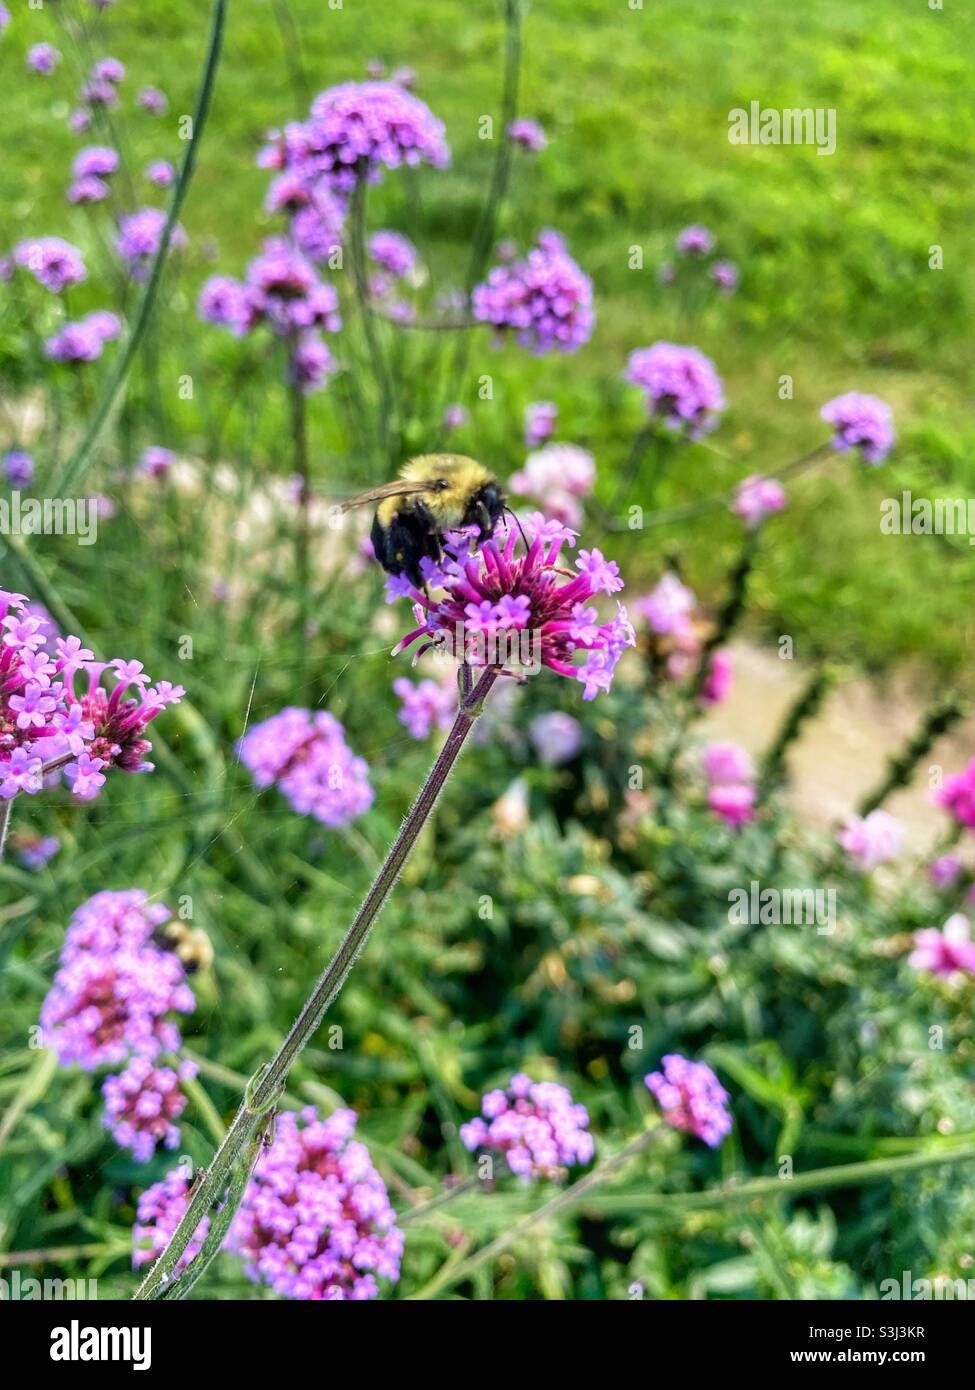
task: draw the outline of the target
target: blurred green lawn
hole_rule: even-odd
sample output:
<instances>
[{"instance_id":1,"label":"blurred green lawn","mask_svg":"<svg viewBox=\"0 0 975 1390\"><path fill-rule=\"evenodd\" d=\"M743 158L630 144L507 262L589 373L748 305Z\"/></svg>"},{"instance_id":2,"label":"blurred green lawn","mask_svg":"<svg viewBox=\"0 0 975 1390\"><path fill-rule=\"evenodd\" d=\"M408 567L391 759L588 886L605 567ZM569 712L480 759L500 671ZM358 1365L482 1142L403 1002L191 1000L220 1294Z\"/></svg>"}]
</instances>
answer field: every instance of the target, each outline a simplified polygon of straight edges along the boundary
<instances>
[{"instance_id":1,"label":"blurred green lawn","mask_svg":"<svg viewBox=\"0 0 975 1390\"><path fill-rule=\"evenodd\" d=\"M503 232L524 241L545 224L559 228L596 285L598 322L594 341L575 357L534 360L515 348L496 354L482 338L471 369L495 374L495 402L479 406L474 430L502 474L520 465L520 418L525 400L552 397L562 407L562 435L595 449L604 493L640 421L640 402L618 382L627 351L660 337L689 338L656 278L676 231L690 220L706 222L743 274L738 296L710 309L689 331L726 379L730 410L710 449L692 449L658 497L667 506L707 496L737 477L786 462L822 438L819 405L843 389L873 390L894 405L901 439L894 462L877 475L862 475L846 460L794 485L792 511L778 522L753 593L765 631L793 633L798 655L816 645L871 667L908 657L935 671L958 670L971 647L973 557L968 544L880 537L877 502L905 487L931 496L963 496L975 490L969 330L973 307L970 238L975 212L971 173L974 24L956 3L934 12L921 0L827 0L785 8L779 0L651 0L641 12L625 4L538 0L527 14L522 111L541 120L552 140L539 162L519 161ZM324 0L292 0L308 92L362 74L370 57L416 68L420 93L446 123L455 161L449 173L423 175L421 240L440 264L459 265L488 177L493 146L477 139L478 117L499 111L501 25L496 9L431 0L328 6ZM262 132L305 109L284 59L277 0L233 0L213 113L184 220L195 243L215 236L221 269L239 274L264 232L260 211L267 175L253 166ZM25 72L21 56L30 42L58 38L49 8L18 13L0 48L6 92L5 156L0 174L0 244L40 230L82 237L81 216L63 204L63 181L78 141L66 131L65 73L46 80ZM124 1L107 13L108 49L130 64L130 86L157 81L173 100L167 131L175 154L175 118L191 108L207 26L206 6L191 0L150 7ZM835 106L839 144L830 158L811 148L733 147L727 141L727 112L754 99L769 107ZM680 550L693 581L711 592L732 560L735 530L730 522L651 533L626 558L631 574L655 576L663 550ZM403 220L403 185L391 177L373 200L372 219ZM795 400L778 400L778 378L794 376ZM628 269L629 246L644 246L645 270ZM944 270L928 270L930 245L944 246ZM317 414L330 408L323 396L312 403L314 440Z\"/></svg>"}]
</instances>

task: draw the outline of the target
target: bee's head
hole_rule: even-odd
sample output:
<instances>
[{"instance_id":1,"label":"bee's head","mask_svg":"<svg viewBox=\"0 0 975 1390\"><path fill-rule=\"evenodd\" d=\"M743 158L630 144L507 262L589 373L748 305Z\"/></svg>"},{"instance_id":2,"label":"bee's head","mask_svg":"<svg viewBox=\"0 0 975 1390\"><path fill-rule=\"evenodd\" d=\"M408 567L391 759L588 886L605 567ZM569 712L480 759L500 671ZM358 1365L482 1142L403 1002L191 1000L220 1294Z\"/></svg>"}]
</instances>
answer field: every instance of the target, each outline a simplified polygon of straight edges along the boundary
<instances>
[{"instance_id":1,"label":"bee's head","mask_svg":"<svg viewBox=\"0 0 975 1390\"><path fill-rule=\"evenodd\" d=\"M478 525L480 533L480 539L483 540L492 535L505 508L506 499L498 483L492 479L479 488L470 500L464 520L466 525Z\"/></svg>"}]
</instances>

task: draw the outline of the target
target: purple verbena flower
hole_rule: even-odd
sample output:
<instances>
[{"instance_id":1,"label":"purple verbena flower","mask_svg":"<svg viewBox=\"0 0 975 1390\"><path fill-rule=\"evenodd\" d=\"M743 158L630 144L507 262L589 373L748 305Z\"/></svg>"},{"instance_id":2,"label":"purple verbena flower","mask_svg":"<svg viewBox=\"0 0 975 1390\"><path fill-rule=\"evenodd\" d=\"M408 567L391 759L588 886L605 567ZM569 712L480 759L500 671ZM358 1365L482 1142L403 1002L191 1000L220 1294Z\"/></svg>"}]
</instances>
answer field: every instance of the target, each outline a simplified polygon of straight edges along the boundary
<instances>
[{"instance_id":1,"label":"purple verbena flower","mask_svg":"<svg viewBox=\"0 0 975 1390\"><path fill-rule=\"evenodd\" d=\"M727 1107L729 1097L711 1068L702 1062L694 1062L678 1054L667 1054L661 1060L662 1071L653 1072L644 1077L645 1083L660 1105L664 1120L675 1129L695 1135L712 1148L717 1148L732 1129L732 1118Z\"/></svg>"},{"instance_id":2,"label":"purple verbena flower","mask_svg":"<svg viewBox=\"0 0 975 1390\"><path fill-rule=\"evenodd\" d=\"M43 75L49 75L62 59L59 51L49 43L43 42L32 46L28 51L26 57L27 66L36 73Z\"/></svg>"},{"instance_id":3,"label":"purple verbena flower","mask_svg":"<svg viewBox=\"0 0 975 1390\"><path fill-rule=\"evenodd\" d=\"M136 1056L122 1073L107 1078L101 1087L106 1109L102 1121L120 1147L131 1150L137 1162L149 1162L159 1146L171 1150L179 1144L180 1131L176 1122L186 1107L187 1099L181 1088L181 1082L191 1079L197 1074L197 1066L190 1060L180 1062L177 1069L156 1066L152 1060L144 1056Z\"/></svg>"},{"instance_id":4,"label":"purple verbena flower","mask_svg":"<svg viewBox=\"0 0 975 1390\"><path fill-rule=\"evenodd\" d=\"M35 871L43 868L60 849L60 839L56 836L41 837L31 834L22 834L13 838L14 849L22 864L27 868Z\"/></svg>"},{"instance_id":5,"label":"purple verbena flower","mask_svg":"<svg viewBox=\"0 0 975 1390\"><path fill-rule=\"evenodd\" d=\"M728 260L718 260L710 268L709 273L712 280L721 292L725 294L732 294L737 288L739 281L739 272L734 263Z\"/></svg>"},{"instance_id":6,"label":"purple verbena flower","mask_svg":"<svg viewBox=\"0 0 975 1390\"><path fill-rule=\"evenodd\" d=\"M890 406L875 396L856 392L849 392L828 402L820 412L823 419L835 428L832 443L837 452L859 447L863 460L874 467L885 460L896 438Z\"/></svg>"},{"instance_id":7,"label":"purple verbena flower","mask_svg":"<svg viewBox=\"0 0 975 1390\"><path fill-rule=\"evenodd\" d=\"M644 390L648 415L662 419L669 429L686 433L689 438L697 439L714 428L725 403L721 381L711 360L695 348L659 341L648 348L639 349L631 353L625 374L626 380Z\"/></svg>"},{"instance_id":8,"label":"purple verbena flower","mask_svg":"<svg viewBox=\"0 0 975 1390\"><path fill-rule=\"evenodd\" d=\"M941 930L934 928L922 929L914 934L914 949L909 958L909 964L917 970L928 971L946 980L959 979L966 975L975 977L975 942L972 941L970 923L963 914L957 913L948 919Z\"/></svg>"},{"instance_id":9,"label":"purple verbena flower","mask_svg":"<svg viewBox=\"0 0 975 1390\"><path fill-rule=\"evenodd\" d=\"M558 408L553 402L541 401L529 404L525 409L525 430L524 437L526 445L534 450L551 438L558 418Z\"/></svg>"},{"instance_id":10,"label":"purple verbena flower","mask_svg":"<svg viewBox=\"0 0 975 1390\"><path fill-rule=\"evenodd\" d=\"M418 626L393 649L396 653L420 638L427 639L419 654L434 645L473 666L497 665L513 676L538 668L539 663L584 685L584 700L609 689L622 651L636 642L624 608L618 601L616 617L600 623L596 610L585 606L600 593L613 594L623 587L615 562L606 561L599 550L580 551L574 576L559 563L562 544L574 545L576 532L535 512L521 522L529 545L526 554L515 555L521 532L512 526L504 538L491 538L472 554L466 554L463 538L449 550L445 564L427 571L428 582L443 593L439 598L405 585L400 593L413 599ZM583 665L575 665L572 657L583 652Z\"/></svg>"},{"instance_id":11,"label":"purple verbena flower","mask_svg":"<svg viewBox=\"0 0 975 1390\"><path fill-rule=\"evenodd\" d=\"M150 263L158 251L167 219L166 213L159 209L148 207L121 217L115 243L116 249L121 258L126 261L132 278L138 280L146 279ZM170 240L170 249L176 249L186 245L186 233L177 223L173 228Z\"/></svg>"},{"instance_id":12,"label":"purple verbena flower","mask_svg":"<svg viewBox=\"0 0 975 1390\"><path fill-rule=\"evenodd\" d=\"M554 1082L535 1082L520 1072L513 1077L507 1089L490 1091L482 1097L482 1115L459 1127L461 1140L470 1151L492 1151L503 1155L511 1172L526 1182L534 1178L563 1179L571 1166L588 1164L594 1155L594 1140L588 1131L589 1117L584 1106L574 1103L568 1089Z\"/></svg>"},{"instance_id":13,"label":"purple verbena flower","mask_svg":"<svg viewBox=\"0 0 975 1390\"><path fill-rule=\"evenodd\" d=\"M756 529L768 517L783 510L787 504L787 495L784 488L777 480L759 475L751 475L743 480L737 487L732 504L732 511L740 517L748 530Z\"/></svg>"},{"instance_id":14,"label":"purple verbena flower","mask_svg":"<svg viewBox=\"0 0 975 1390\"><path fill-rule=\"evenodd\" d=\"M14 260L20 266L30 271L39 282L53 293L60 293L65 289L86 279L87 271L80 250L55 235L30 239L20 243L14 250Z\"/></svg>"},{"instance_id":15,"label":"purple verbena flower","mask_svg":"<svg viewBox=\"0 0 975 1390\"><path fill-rule=\"evenodd\" d=\"M248 1275L288 1298L308 1300L368 1300L379 1295L378 1279L398 1280L404 1243L384 1183L373 1165L366 1145L354 1139L356 1112L341 1108L322 1121L315 1107L308 1107L298 1116L291 1112L277 1116L272 1144L262 1150L231 1229L226 1245L245 1260Z\"/></svg>"},{"instance_id":16,"label":"purple verbena flower","mask_svg":"<svg viewBox=\"0 0 975 1390\"><path fill-rule=\"evenodd\" d=\"M415 268L417 261L416 248L408 238L399 233L389 230L379 230L371 237L369 243L369 256L380 267L396 278L404 278Z\"/></svg>"},{"instance_id":17,"label":"purple verbena flower","mask_svg":"<svg viewBox=\"0 0 975 1390\"><path fill-rule=\"evenodd\" d=\"M91 176L78 179L72 182L67 189L66 196L68 202L74 205L94 204L105 200L110 194L111 190L109 184L102 178Z\"/></svg>"},{"instance_id":18,"label":"purple verbena flower","mask_svg":"<svg viewBox=\"0 0 975 1390\"><path fill-rule=\"evenodd\" d=\"M854 816L849 819L838 837L840 844L855 865L863 872L870 872L875 868L896 858L904 847L905 834L903 826L894 817L884 810L876 809L863 818Z\"/></svg>"},{"instance_id":19,"label":"purple verbena flower","mask_svg":"<svg viewBox=\"0 0 975 1390\"><path fill-rule=\"evenodd\" d=\"M151 86L141 89L136 98L136 105L141 109L155 116L164 116L170 107L166 95L159 89Z\"/></svg>"},{"instance_id":20,"label":"purple verbena flower","mask_svg":"<svg viewBox=\"0 0 975 1390\"><path fill-rule=\"evenodd\" d=\"M95 311L79 321L66 324L44 342L45 355L53 360L74 364L94 361L100 357L106 343L119 335L121 324L117 316L108 311Z\"/></svg>"},{"instance_id":21,"label":"purple verbena flower","mask_svg":"<svg viewBox=\"0 0 975 1390\"><path fill-rule=\"evenodd\" d=\"M448 683L425 678L415 685L408 678L400 677L393 681L393 690L402 703L398 715L399 720L415 739L426 739L433 730L449 728L457 712L458 700L456 683L452 680Z\"/></svg>"},{"instance_id":22,"label":"purple verbena flower","mask_svg":"<svg viewBox=\"0 0 975 1390\"><path fill-rule=\"evenodd\" d=\"M698 224L691 224L680 231L676 239L676 249L680 254L695 256L703 256L709 254L714 247L714 238L712 233L705 227Z\"/></svg>"},{"instance_id":23,"label":"purple verbena flower","mask_svg":"<svg viewBox=\"0 0 975 1390\"><path fill-rule=\"evenodd\" d=\"M369 809L374 795L368 780L368 767L364 759L354 756L346 743L342 725L327 712L289 707L249 730L238 744L239 758L250 771L257 786L263 788L275 784L298 814L310 814L328 827L337 827L348 823Z\"/></svg>"},{"instance_id":24,"label":"purple verbena flower","mask_svg":"<svg viewBox=\"0 0 975 1390\"><path fill-rule=\"evenodd\" d=\"M120 166L120 158L117 151L110 147L92 146L81 150L75 158L72 165L72 174L77 179L92 177L107 178L115 174Z\"/></svg>"},{"instance_id":25,"label":"purple verbena flower","mask_svg":"<svg viewBox=\"0 0 975 1390\"><path fill-rule=\"evenodd\" d=\"M507 128L507 137L515 144L529 151L537 153L543 150L547 144L547 138L541 125L535 120L528 118L519 118L509 124Z\"/></svg>"},{"instance_id":26,"label":"purple verbena flower","mask_svg":"<svg viewBox=\"0 0 975 1390\"><path fill-rule=\"evenodd\" d=\"M570 761L580 752L583 741L583 729L579 722L570 715L554 709L538 716L531 722L529 734L539 760L543 766L554 767Z\"/></svg>"},{"instance_id":27,"label":"purple verbena flower","mask_svg":"<svg viewBox=\"0 0 975 1390\"><path fill-rule=\"evenodd\" d=\"M975 758L970 763L961 771L948 777L943 786L934 796L936 803L947 809L959 824L975 832Z\"/></svg>"},{"instance_id":28,"label":"purple verbena flower","mask_svg":"<svg viewBox=\"0 0 975 1390\"><path fill-rule=\"evenodd\" d=\"M595 321L591 281L569 255L561 238L555 232L545 232L524 259L493 267L486 282L474 288L471 302L474 317L500 331L511 330L520 344L538 354L554 349L572 353L590 339Z\"/></svg>"},{"instance_id":29,"label":"purple verbena flower","mask_svg":"<svg viewBox=\"0 0 975 1390\"><path fill-rule=\"evenodd\" d=\"M164 188L170 187L175 181L176 175L175 167L170 160L158 159L150 162L146 167L144 173L146 179L157 187Z\"/></svg>"},{"instance_id":30,"label":"purple verbena flower","mask_svg":"<svg viewBox=\"0 0 975 1390\"><path fill-rule=\"evenodd\" d=\"M30 453L21 449L11 449L3 456L3 469L6 480L9 486L14 489L24 488L30 485L34 476L34 466L33 459Z\"/></svg>"}]
</instances>

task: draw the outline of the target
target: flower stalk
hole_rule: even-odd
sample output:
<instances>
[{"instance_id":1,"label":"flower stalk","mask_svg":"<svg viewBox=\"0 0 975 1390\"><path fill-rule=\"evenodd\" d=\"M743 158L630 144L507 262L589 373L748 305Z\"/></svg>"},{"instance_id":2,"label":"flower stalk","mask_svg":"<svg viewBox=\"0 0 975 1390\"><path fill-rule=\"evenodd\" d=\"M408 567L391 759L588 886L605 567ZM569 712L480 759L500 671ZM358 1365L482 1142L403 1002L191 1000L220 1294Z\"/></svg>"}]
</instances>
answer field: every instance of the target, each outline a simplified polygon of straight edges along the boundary
<instances>
[{"instance_id":1,"label":"flower stalk","mask_svg":"<svg viewBox=\"0 0 975 1390\"><path fill-rule=\"evenodd\" d=\"M255 1144L285 1087L292 1066L320 1026L331 1004L339 994L437 801L499 671L488 666L463 698L448 736L385 861L338 948L322 974L274 1058L250 1080L239 1110L209 1167L200 1173L184 1215L168 1243L134 1296L139 1301L183 1297L183 1276L175 1276L176 1266L202 1219L223 1199L219 1222L229 1225L259 1151ZM191 1264L194 1284L218 1252L218 1244L209 1240Z\"/></svg>"},{"instance_id":2,"label":"flower stalk","mask_svg":"<svg viewBox=\"0 0 975 1390\"><path fill-rule=\"evenodd\" d=\"M965 703L955 691L934 701L927 711L918 730L899 753L890 758L886 776L863 800L858 810L859 816L865 816L883 805L892 793L908 783L921 759L927 755L937 740L957 724L966 711Z\"/></svg>"}]
</instances>

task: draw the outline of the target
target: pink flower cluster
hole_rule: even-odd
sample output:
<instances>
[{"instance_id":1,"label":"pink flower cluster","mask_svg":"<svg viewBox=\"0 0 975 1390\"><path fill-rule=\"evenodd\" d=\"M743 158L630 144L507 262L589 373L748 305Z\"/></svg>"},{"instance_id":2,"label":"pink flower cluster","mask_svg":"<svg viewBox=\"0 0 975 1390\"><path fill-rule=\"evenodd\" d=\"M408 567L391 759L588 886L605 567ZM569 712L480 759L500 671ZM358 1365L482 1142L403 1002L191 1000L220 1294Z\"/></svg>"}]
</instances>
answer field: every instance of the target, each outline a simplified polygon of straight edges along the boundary
<instances>
[{"instance_id":1,"label":"pink flower cluster","mask_svg":"<svg viewBox=\"0 0 975 1390\"><path fill-rule=\"evenodd\" d=\"M130 275L138 282L147 278L150 266L159 249L168 215L160 209L147 207L121 217L115 241L116 251L127 264ZM186 245L186 233L180 225L175 224L170 237L170 249L178 249Z\"/></svg>"},{"instance_id":2,"label":"pink flower cluster","mask_svg":"<svg viewBox=\"0 0 975 1390\"><path fill-rule=\"evenodd\" d=\"M530 152L537 153L542 151L547 145L547 138L541 125L536 121L530 118L519 118L509 124L507 128L507 136L511 142Z\"/></svg>"},{"instance_id":3,"label":"pink flower cluster","mask_svg":"<svg viewBox=\"0 0 975 1390\"><path fill-rule=\"evenodd\" d=\"M592 490L596 476L595 460L589 452L573 444L550 443L528 455L523 468L512 475L508 483L513 494L535 498L545 515L576 529L581 525L583 518L581 502Z\"/></svg>"},{"instance_id":4,"label":"pink flower cluster","mask_svg":"<svg viewBox=\"0 0 975 1390\"><path fill-rule=\"evenodd\" d=\"M525 409L525 443L530 448L535 449L550 439L554 431L558 416L558 408L553 402L541 401L528 404Z\"/></svg>"},{"instance_id":5,"label":"pink flower cluster","mask_svg":"<svg viewBox=\"0 0 975 1390\"><path fill-rule=\"evenodd\" d=\"M165 681L152 688L140 662L96 662L77 637L56 638L52 655L45 647L46 626L42 617L28 612L26 596L0 591L0 797L9 799L21 792L36 794L42 787L44 775L62 768L74 795L86 801L96 795L106 779L102 770L113 766L132 773L152 770L144 755L152 749L143 736L148 724L170 703L178 703L184 690ZM100 684L105 672L111 670L116 683L109 694ZM80 672L87 678L87 689L77 693L75 688ZM137 692L134 697L124 698L131 688Z\"/></svg>"},{"instance_id":6,"label":"pink flower cluster","mask_svg":"<svg viewBox=\"0 0 975 1390\"><path fill-rule=\"evenodd\" d=\"M667 571L650 593L635 601L634 607L637 615L644 619L662 653L664 672L670 680L681 681L700 668L704 638L695 621L697 601L693 591L681 582L675 573ZM730 653L724 649L717 649L711 655L707 672L698 698L704 705L719 705L728 697L733 681L733 665Z\"/></svg>"},{"instance_id":7,"label":"pink flower cluster","mask_svg":"<svg viewBox=\"0 0 975 1390\"><path fill-rule=\"evenodd\" d=\"M849 856L857 868L866 873L896 858L904 847L905 833L902 825L888 812L878 809L871 812L864 818L854 816L849 819L838 837L841 846Z\"/></svg>"},{"instance_id":8,"label":"pink flower cluster","mask_svg":"<svg viewBox=\"0 0 975 1390\"><path fill-rule=\"evenodd\" d=\"M496 1089L482 1096L481 1115L460 1127L461 1140L470 1151L493 1151L503 1155L511 1172L525 1181L535 1178L564 1178L569 1167L590 1163L594 1153L594 1139L588 1131L589 1117L584 1106L574 1103L568 1089L554 1082L535 1082L520 1072L514 1076L506 1090Z\"/></svg>"},{"instance_id":9,"label":"pink flower cluster","mask_svg":"<svg viewBox=\"0 0 975 1390\"><path fill-rule=\"evenodd\" d=\"M357 1120L353 1110L341 1109L322 1121L315 1107L307 1107L299 1117L290 1112L277 1116L273 1143L262 1152L229 1233L227 1247L244 1258L249 1276L289 1298L313 1300L368 1300L378 1296L378 1279L398 1280L404 1242L385 1188L365 1145L353 1138Z\"/></svg>"},{"instance_id":10,"label":"pink flower cluster","mask_svg":"<svg viewBox=\"0 0 975 1390\"><path fill-rule=\"evenodd\" d=\"M434 729L448 729L458 710L458 694L456 682L452 677L449 682L440 682L430 679L423 679L416 685L406 677L400 677L393 681L393 690L402 703L398 716L399 720L415 739L426 739Z\"/></svg>"},{"instance_id":11,"label":"pink flower cluster","mask_svg":"<svg viewBox=\"0 0 975 1390\"><path fill-rule=\"evenodd\" d=\"M766 518L783 510L787 504L787 496L785 490L777 480L757 475L752 475L744 479L736 489L732 505L732 511L741 518L747 529L752 530L760 526Z\"/></svg>"},{"instance_id":12,"label":"pink flower cluster","mask_svg":"<svg viewBox=\"0 0 975 1390\"><path fill-rule=\"evenodd\" d=\"M520 344L539 355L553 349L572 353L590 339L595 321L592 282L569 255L564 240L554 231L545 231L524 259L496 266L489 273L487 281L473 289L472 311L478 320L490 324L499 331L512 330Z\"/></svg>"},{"instance_id":13,"label":"pink flower cluster","mask_svg":"<svg viewBox=\"0 0 975 1390\"><path fill-rule=\"evenodd\" d=\"M152 935L171 914L163 904L151 904L140 890L98 893L77 910L66 933L58 971L42 1007L40 1021L45 1040L56 1049L62 1066L76 1063L86 1070L127 1062L132 1056L153 1060L162 1050L173 1051L180 1045L179 1027L166 1016L173 1012L192 1013L196 1003L186 982L184 968L175 954L156 945Z\"/></svg>"},{"instance_id":14,"label":"pink flower cluster","mask_svg":"<svg viewBox=\"0 0 975 1390\"><path fill-rule=\"evenodd\" d=\"M936 802L947 809L959 824L975 832L975 758L965 768L946 779L944 786L935 796Z\"/></svg>"},{"instance_id":15,"label":"pink flower cluster","mask_svg":"<svg viewBox=\"0 0 975 1390\"><path fill-rule=\"evenodd\" d=\"M176 1123L188 1102L180 1087L180 1082L193 1078L197 1071L195 1063L183 1060L176 1070L168 1067L157 1067L147 1056L136 1056L121 1074L108 1077L101 1088L106 1110L102 1121L120 1146L131 1150L137 1162L148 1162L154 1155L158 1145L171 1150L179 1144L179 1129Z\"/></svg>"},{"instance_id":16,"label":"pink flower cluster","mask_svg":"<svg viewBox=\"0 0 975 1390\"><path fill-rule=\"evenodd\" d=\"M975 943L971 938L970 922L963 914L954 914L945 923L942 930L931 928L920 930L913 935L915 948L909 958L909 964L918 970L929 971L944 979L957 979L965 975L975 976Z\"/></svg>"},{"instance_id":17,"label":"pink flower cluster","mask_svg":"<svg viewBox=\"0 0 975 1390\"><path fill-rule=\"evenodd\" d=\"M626 381L643 389L648 414L661 419L669 429L686 433L690 439L698 439L717 426L719 412L725 407L722 383L711 360L695 348L659 341L649 347L636 350L630 354L625 374Z\"/></svg>"},{"instance_id":18,"label":"pink flower cluster","mask_svg":"<svg viewBox=\"0 0 975 1390\"><path fill-rule=\"evenodd\" d=\"M694 1062L678 1054L667 1054L661 1060L662 1071L653 1072L644 1077L645 1083L660 1105L664 1120L675 1129L695 1135L712 1148L717 1148L732 1129L732 1117L727 1108L729 1096L710 1067L702 1062Z\"/></svg>"},{"instance_id":19,"label":"pink flower cluster","mask_svg":"<svg viewBox=\"0 0 975 1390\"><path fill-rule=\"evenodd\" d=\"M716 742L708 745L703 752L701 762L705 776L709 784L708 801L712 812L734 829L754 820L757 792L754 782L755 770L750 756L736 744Z\"/></svg>"},{"instance_id":20,"label":"pink flower cluster","mask_svg":"<svg viewBox=\"0 0 975 1390\"><path fill-rule=\"evenodd\" d=\"M372 804L374 794L368 780L368 766L364 759L354 756L346 743L343 726L327 712L288 707L249 730L238 743L239 756L260 789L274 784L299 814L308 814L332 828L344 825L366 812Z\"/></svg>"},{"instance_id":21,"label":"pink flower cluster","mask_svg":"<svg viewBox=\"0 0 975 1390\"><path fill-rule=\"evenodd\" d=\"M475 666L499 665L515 676L543 664L560 675L581 681L585 700L609 690L622 651L636 642L625 608L617 601L617 616L604 623L590 603L599 593L613 594L624 588L616 563L605 559L599 549L581 550L572 575L559 560L563 544L575 545L576 532L535 512L522 522L528 545L526 554L515 555L520 530L511 526L504 540L490 539L472 554L465 554L463 537L439 567L424 561L426 586L443 592L439 598L413 588L403 576L386 581L389 593L412 598L418 625L393 649L396 653L420 638L428 639L419 654L434 645ZM573 656L585 652L583 665L574 665Z\"/></svg>"}]
</instances>

